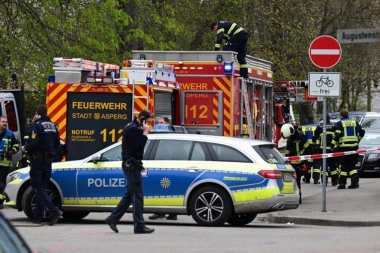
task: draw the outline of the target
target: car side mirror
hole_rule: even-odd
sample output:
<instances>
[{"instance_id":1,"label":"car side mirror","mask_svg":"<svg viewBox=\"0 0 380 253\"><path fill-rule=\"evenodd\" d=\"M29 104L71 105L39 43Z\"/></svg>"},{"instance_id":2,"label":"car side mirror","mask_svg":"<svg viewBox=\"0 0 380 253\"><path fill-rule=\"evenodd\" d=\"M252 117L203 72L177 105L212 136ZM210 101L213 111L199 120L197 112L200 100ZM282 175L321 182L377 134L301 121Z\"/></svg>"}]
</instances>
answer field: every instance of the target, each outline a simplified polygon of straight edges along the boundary
<instances>
[{"instance_id":1,"label":"car side mirror","mask_svg":"<svg viewBox=\"0 0 380 253\"><path fill-rule=\"evenodd\" d=\"M94 163L95 163L95 164L102 161L102 157L100 156L94 156L88 161Z\"/></svg>"}]
</instances>

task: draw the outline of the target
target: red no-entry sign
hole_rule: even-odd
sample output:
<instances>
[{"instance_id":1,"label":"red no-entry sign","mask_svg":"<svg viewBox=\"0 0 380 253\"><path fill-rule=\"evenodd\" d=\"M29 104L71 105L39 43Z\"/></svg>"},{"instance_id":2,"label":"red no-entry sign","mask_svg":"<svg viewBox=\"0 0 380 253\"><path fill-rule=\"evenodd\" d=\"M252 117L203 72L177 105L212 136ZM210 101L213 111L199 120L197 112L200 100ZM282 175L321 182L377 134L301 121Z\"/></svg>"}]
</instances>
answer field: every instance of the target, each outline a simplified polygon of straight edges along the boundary
<instances>
[{"instance_id":1,"label":"red no-entry sign","mask_svg":"<svg viewBox=\"0 0 380 253\"><path fill-rule=\"evenodd\" d=\"M340 44L336 39L330 36L326 35L322 35L313 40L314 41L310 44L309 51L309 56L314 65L320 68L330 68L336 65L339 61L341 57L342 52Z\"/></svg>"}]
</instances>

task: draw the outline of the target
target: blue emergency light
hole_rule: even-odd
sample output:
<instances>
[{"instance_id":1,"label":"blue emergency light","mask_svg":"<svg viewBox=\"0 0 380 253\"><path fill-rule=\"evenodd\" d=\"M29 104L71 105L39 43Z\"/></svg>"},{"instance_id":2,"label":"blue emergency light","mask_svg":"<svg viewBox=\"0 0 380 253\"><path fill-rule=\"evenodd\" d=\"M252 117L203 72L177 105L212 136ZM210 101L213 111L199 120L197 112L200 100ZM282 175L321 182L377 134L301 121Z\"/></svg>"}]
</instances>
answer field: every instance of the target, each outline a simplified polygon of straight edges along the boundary
<instances>
[{"instance_id":1,"label":"blue emergency light","mask_svg":"<svg viewBox=\"0 0 380 253\"><path fill-rule=\"evenodd\" d=\"M233 71L233 63L231 62L225 62L224 65L224 72L225 74L229 74L231 75Z\"/></svg>"}]
</instances>

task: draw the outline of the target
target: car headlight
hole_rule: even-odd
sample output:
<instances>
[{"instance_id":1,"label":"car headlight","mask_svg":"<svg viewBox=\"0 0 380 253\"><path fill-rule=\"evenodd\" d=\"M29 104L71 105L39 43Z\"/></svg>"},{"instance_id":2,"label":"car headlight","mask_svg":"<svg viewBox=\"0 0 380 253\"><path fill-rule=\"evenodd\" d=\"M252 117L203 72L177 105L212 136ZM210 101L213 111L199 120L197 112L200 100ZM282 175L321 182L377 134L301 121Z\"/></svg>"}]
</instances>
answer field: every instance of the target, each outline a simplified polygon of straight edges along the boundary
<instances>
[{"instance_id":1,"label":"car headlight","mask_svg":"<svg viewBox=\"0 0 380 253\"><path fill-rule=\"evenodd\" d=\"M19 172L15 172L8 174L8 175L6 179L6 184L7 184L20 177L21 175L21 173Z\"/></svg>"}]
</instances>

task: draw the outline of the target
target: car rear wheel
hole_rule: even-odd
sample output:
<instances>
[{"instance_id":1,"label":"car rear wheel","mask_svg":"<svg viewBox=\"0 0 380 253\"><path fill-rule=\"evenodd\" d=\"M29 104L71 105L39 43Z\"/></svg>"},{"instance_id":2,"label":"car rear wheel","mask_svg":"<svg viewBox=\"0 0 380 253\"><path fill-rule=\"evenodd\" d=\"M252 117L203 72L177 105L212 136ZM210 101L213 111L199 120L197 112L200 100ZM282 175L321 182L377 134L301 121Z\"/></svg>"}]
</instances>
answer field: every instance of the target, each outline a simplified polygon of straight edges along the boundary
<instances>
[{"instance_id":1,"label":"car rear wheel","mask_svg":"<svg viewBox=\"0 0 380 253\"><path fill-rule=\"evenodd\" d=\"M66 220L74 221L78 221L86 217L91 212L83 211L64 211L62 217Z\"/></svg>"},{"instance_id":2,"label":"car rear wheel","mask_svg":"<svg viewBox=\"0 0 380 253\"><path fill-rule=\"evenodd\" d=\"M233 214L227 222L228 223L232 226L243 226L248 224L254 220L256 218L257 214Z\"/></svg>"},{"instance_id":3,"label":"car rear wheel","mask_svg":"<svg viewBox=\"0 0 380 253\"><path fill-rule=\"evenodd\" d=\"M190 201L190 212L193 218L198 224L206 226L220 226L224 224L230 217L232 213L232 203L230 198L224 190L218 187L214 186L207 186L199 189L194 193Z\"/></svg>"},{"instance_id":4,"label":"car rear wheel","mask_svg":"<svg viewBox=\"0 0 380 253\"><path fill-rule=\"evenodd\" d=\"M24 193L22 197L22 208L26 216L31 220L33 220L33 212L37 205L37 199L34 191L31 186L29 186ZM61 201L60 198L58 194L54 189L48 188L47 187L46 191L53 203L54 203L59 209L61 205ZM43 219L49 219L49 215L45 210L43 214Z\"/></svg>"}]
</instances>

